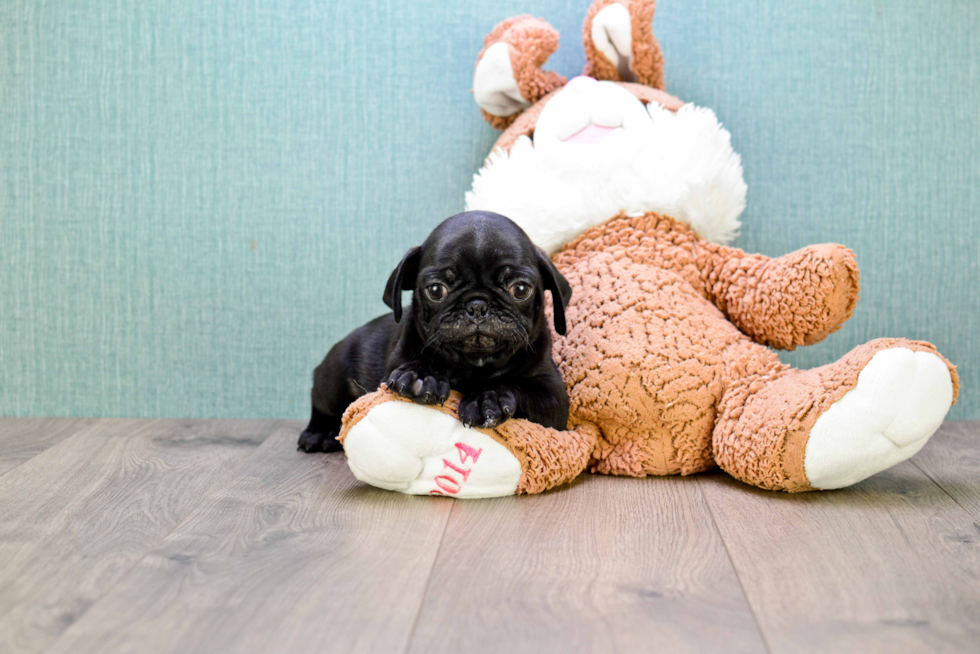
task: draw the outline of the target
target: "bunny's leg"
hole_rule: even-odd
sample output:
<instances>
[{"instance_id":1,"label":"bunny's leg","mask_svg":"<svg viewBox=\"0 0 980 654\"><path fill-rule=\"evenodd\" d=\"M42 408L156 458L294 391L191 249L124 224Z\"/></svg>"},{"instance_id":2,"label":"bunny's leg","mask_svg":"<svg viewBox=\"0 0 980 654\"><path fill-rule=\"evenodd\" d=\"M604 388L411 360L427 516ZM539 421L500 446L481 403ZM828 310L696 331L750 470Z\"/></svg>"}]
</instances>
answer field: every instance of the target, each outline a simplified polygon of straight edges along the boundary
<instances>
[{"instance_id":1,"label":"bunny's leg","mask_svg":"<svg viewBox=\"0 0 980 654\"><path fill-rule=\"evenodd\" d=\"M599 433L590 425L580 425L569 431L557 431L523 420L510 419L493 429L465 428L456 415L461 396L455 391L444 406L423 406L404 401L392 393L383 390L362 397L347 410L339 439L343 443L350 469L358 479L377 487L409 494L438 495L465 498L491 497L540 492L572 480L586 468Z\"/></svg>"},{"instance_id":2,"label":"bunny's leg","mask_svg":"<svg viewBox=\"0 0 980 654\"><path fill-rule=\"evenodd\" d=\"M836 362L810 370L795 370L771 360L765 363L758 356L764 349L750 342L733 349L729 361L730 375L735 379L726 387L713 437L714 458L722 469L746 483L772 490L798 491L839 488L851 485L913 456L938 428L956 396L959 381L954 368L930 344L899 339L879 339L859 346Z\"/></svg>"}]
</instances>

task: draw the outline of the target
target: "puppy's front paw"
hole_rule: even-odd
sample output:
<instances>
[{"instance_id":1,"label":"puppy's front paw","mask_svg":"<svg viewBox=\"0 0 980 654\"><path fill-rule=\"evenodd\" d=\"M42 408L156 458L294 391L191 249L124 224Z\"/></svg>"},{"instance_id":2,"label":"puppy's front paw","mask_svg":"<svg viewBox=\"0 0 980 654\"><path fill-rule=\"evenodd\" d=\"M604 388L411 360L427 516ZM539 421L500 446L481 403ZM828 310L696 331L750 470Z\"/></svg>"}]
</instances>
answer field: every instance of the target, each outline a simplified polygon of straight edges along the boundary
<instances>
[{"instance_id":1,"label":"puppy's front paw","mask_svg":"<svg viewBox=\"0 0 980 654\"><path fill-rule=\"evenodd\" d=\"M429 405L446 403L450 393L450 383L444 375L419 368L416 364L408 363L398 367L391 373L385 383L390 390L417 403Z\"/></svg>"},{"instance_id":2,"label":"puppy's front paw","mask_svg":"<svg viewBox=\"0 0 980 654\"><path fill-rule=\"evenodd\" d=\"M488 389L471 393L465 396L460 402L458 409L458 415L464 426L471 427L494 428L515 414L517 407L517 397L514 391L505 388L501 389Z\"/></svg>"}]
</instances>

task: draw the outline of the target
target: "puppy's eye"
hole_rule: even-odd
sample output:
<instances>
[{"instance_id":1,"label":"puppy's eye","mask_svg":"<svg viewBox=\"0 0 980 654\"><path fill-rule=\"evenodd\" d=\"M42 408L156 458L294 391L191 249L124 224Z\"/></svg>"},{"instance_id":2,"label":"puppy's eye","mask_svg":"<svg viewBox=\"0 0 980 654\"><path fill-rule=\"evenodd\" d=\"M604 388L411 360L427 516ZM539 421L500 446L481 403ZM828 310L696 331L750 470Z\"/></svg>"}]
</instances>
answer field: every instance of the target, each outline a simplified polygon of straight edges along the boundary
<instances>
[{"instance_id":1,"label":"puppy's eye","mask_svg":"<svg viewBox=\"0 0 980 654\"><path fill-rule=\"evenodd\" d=\"M519 301L523 301L529 298L532 292L532 288L530 285L523 283L517 283L510 287L509 292L512 297Z\"/></svg>"},{"instance_id":2,"label":"puppy's eye","mask_svg":"<svg viewBox=\"0 0 980 654\"><path fill-rule=\"evenodd\" d=\"M429 300L435 302L439 302L444 299L448 294L448 290L445 285L436 283L438 284L431 284L425 287L424 291Z\"/></svg>"}]
</instances>

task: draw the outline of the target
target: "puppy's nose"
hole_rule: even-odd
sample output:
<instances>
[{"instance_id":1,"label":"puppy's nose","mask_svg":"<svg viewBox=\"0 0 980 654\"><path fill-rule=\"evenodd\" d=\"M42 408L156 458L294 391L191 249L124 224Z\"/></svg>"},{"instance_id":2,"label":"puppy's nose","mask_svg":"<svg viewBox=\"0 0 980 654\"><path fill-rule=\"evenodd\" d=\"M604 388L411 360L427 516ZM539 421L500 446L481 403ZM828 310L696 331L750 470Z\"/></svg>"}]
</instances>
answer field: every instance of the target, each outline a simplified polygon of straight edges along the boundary
<instances>
[{"instance_id":1,"label":"puppy's nose","mask_svg":"<svg viewBox=\"0 0 980 654\"><path fill-rule=\"evenodd\" d=\"M472 318L481 318L486 316L488 309L488 302L481 299L472 299L466 305L466 313Z\"/></svg>"}]
</instances>

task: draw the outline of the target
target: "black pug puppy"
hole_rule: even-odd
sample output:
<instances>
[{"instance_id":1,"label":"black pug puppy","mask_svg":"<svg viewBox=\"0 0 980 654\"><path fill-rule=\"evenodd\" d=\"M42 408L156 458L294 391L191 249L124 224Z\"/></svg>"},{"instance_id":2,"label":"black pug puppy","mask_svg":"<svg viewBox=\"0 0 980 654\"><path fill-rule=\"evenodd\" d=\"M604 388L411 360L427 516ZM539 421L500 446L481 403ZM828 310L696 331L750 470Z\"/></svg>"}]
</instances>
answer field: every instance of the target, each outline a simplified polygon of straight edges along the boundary
<instances>
[{"instance_id":1,"label":"black pug puppy","mask_svg":"<svg viewBox=\"0 0 980 654\"><path fill-rule=\"evenodd\" d=\"M452 388L464 394L458 413L465 426L494 427L511 417L524 418L554 429L565 429L568 416L567 390L551 355L551 336L544 317L544 290L552 293L555 331L566 334L564 311L571 297L571 287L543 251L535 246L520 227L502 215L474 210L454 216L438 225L421 246L411 248L390 276L383 297L393 312L368 322L334 345L314 372L311 421L299 440L299 449L308 452L341 450L337 437L345 409L358 397L376 390L383 381L391 390L422 404L444 404ZM414 290L410 307L402 314L402 290Z\"/></svg>"}]
</instances>

